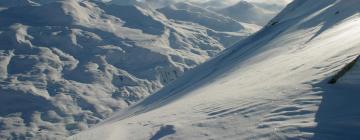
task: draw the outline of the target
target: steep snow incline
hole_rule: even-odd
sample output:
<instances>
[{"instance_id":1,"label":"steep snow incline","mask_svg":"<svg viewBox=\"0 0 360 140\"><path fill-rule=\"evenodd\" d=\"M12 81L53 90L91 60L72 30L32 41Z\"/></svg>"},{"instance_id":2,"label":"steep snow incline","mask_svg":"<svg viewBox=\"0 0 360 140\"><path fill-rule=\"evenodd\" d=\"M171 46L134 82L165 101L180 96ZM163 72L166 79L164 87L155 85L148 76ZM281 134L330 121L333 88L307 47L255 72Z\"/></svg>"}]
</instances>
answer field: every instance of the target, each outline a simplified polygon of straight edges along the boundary
<instances>
[{"instance_id":1,"label":"steep snow incline","mask_svg":"<svg viewBox=\"0 0 360 140\"><path fill-rule=\"evenodd\" d=\"M177 78L185 71L194 67L208 59L224 49L224 45L235 43L227 40L228 34L216 34L206 27L192 23L183 23L170 21L162 14L152 9L142 5L130 5L126 4L118 5L91 1L61 0L32 0L33 4L28 4L29 0L21 0L25 3L15 3L11 0L0 1L1 7L6 7L0 11L0 139L59 139L87 128L106 118L115 111L123 109L156 91Z\"/></svg>"},{"instance_id":2,"label":"steep snow incline","mask_svg":"<svg viewBox=\"0 0 360 140\"><path fill-rule=\"evenodd\" d=\"M360 86L356 81L345 77L358 77L358 68L356 67L344 77L344 81L334 85L327 84L328 80L348 63L355 59L360 52L360 25L360 18L358 0L324 0L320 1L308 0L295 0L263 30L243 42L228 49L219 56L207 62L192 70L165 88L126 110L120 112L101 124L95 127L69 138L78 140L105 139L109 140L128 139L227 139L308 139L320 140L343 139L359 139L360 125L359 96Z\"/></svg>"}]
</instances>

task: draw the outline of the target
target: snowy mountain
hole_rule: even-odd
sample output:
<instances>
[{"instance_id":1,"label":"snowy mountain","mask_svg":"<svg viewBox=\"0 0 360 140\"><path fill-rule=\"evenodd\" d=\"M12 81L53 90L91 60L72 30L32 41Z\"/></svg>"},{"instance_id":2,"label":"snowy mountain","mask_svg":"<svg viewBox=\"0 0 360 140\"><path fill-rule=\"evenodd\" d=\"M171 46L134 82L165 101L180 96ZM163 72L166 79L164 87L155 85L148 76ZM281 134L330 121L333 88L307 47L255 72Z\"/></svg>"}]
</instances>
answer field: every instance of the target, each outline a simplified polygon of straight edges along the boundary
<instances>
[{"instance_id":1,"label":"snowy mountain","mask_svg":"<svg viewBox=\"0 0 360 140\"><path fill-rule=\"evenodd\" d=\"M211 24L212 27L216 27L221 26L215 23L221 23L224 21L232 24L231 25L223 26L221 28L229 29L238 27L239 23L235 23L234 20L242 24L246 23L252 25L263 26L271 19L279 13L291 0L273 0L269 1L259 0L220 0L199 1L193 0L165 0L161 1L157 0L147 0L146 3L164 13L167 17L172 19L177 18L177 20L188 21L207 25Z\"/></svg>"},{"instance_id":2,"label":"snowy mountain","mask_svg":"<svg viewBox=\"0 0 360 140\"><path fill-rule=\"evenodd\" d=\"M59 0L1 0L0 3L0 7L5 7L5 8L9 7L24 6L33 6L49 3L51 3Z\"/></svg>"},{"instance_id":3,"label":"snowy mountain","mask_svg":"<svg viewBox=\"0 0 360 140\"><path fill-rule=\"evenodd\" d=\"M295 0L286 8L262 30L244 41L224 51L218 56L190 71L180 78L166 87L137 104L118 113L95 127L69 138L74 139L95 140L142 139L237 139L298 139L331 140L339 139L354 140L359 138L360 122L359 101L359 61L354 61L360 53L360 25L360 8L357 0ZM352 62L353 66L334 85L328 82Z\"/></svg>"},{"instance_id":4,"label":"snowy mountain","mask_svg":"<svg viewBox=\"0 0 360 140\"><path fill-rule=\"evenodd\" d=\"M214 10L220 9L234 5L239 2L242 1L246 1L266 9L273 11L278 11L285 7L286 5L292 1L293 0L139 0L149 4L153 7L157 9L157 8L161 8L172 5L177 3L188 2L202 7L202 8Z\"/></svg>"},{"instance_id":5,"label":"snowy mountain","mask_svg":"<svg viewBox=\"0 0 360 140\"><path fill-rule=\"evenodd\" d=\"M181 2L162 8L156 10L166 15L165 16L169 19L177 21L193 23L206 27L210 29L209 31L213 36L222 37L219 41L223 41L221 43L225 44L225 46L229 46L234 45L228 43L233 43L240 38L244 38L250 35L248 33L253 33L261 29L261 27L257 25L253 24L242 23L231 18L216 13L191 3L185 2Z\"/></svg>"},{"instance_id":6,"label":"snowy mountain","mask_svg":"<svg viewBox=\"0 0 360 140\"><path fill-rule=\"evenodd\" d=\"M222 14L233 18L234 19L247 23L254 24L261 26L265 25L267 22L275 16L276 16L277 12L276 10L269 10L252 3L245 1L240 1L238 3L228 7L221 9L218 10L218 12Z\"/></svg>"},{"instance_id":7,"label":"snowy mountain","mask_svg":"<svg viewBox=\"0 0 360 140\"><path fill-rule=\"evenodd\" d=\"M201 8L209 9L213 9L224 8L231 5L235 4L235 3L240 0L145 0L145 2L149 4L151 7L158 8L162 8L179 3L191 3L203 7ZM262 3L266 2L264 1L260 2Z\"/></svg>"},{"instance_id":8,"label":"snowy mountain","mask_svg":"<svg viewBox=\"0 0 360 140\"><path fill-rule=\"evenodd\" d=\"M146 3L152 7L156 9L165 7L170 5L175 4L179 2L183 2L186 0L145 0Z\"/></svg>"},{"instance_id":9,"label":"snowy mountain","mask_svg":"<svg viewBox=\"0 0 360 140\"><path fill-rule=\"evenodd\" d=\"M226 32L227 30L228 32L235 31L241 31L245 29L241 23L234 20L215 13L208 10L195 5L193 5L190 3L185 2L183 3L177 3L173 5L159 9L158 11L162 13L168 18L176 20L185 21L196 23L197 23L204 26L214 30L222 31Z\"/></svg>"},{"instance_id":10,"label":"snowy mountain","mask_svg":"<svg viewBox=\"0 0 360 140\"><path fill-rule=\"evenodd\" d=\"M246 27L239 28L233 36L230 32L224 33L195 23L170 20L161 13L142 4L122 1L113 1L109 3L94 1L56 0L52 1L44 0L0 0L0 8L0 77L0 139L62 139L66 136L73 134L92 126L109 116L114 112L123 109L160 89L174 80L188 70L216 55L225 48L225 44L232 44L247 36L251 33Z\"/></svg>"}]
</instances>

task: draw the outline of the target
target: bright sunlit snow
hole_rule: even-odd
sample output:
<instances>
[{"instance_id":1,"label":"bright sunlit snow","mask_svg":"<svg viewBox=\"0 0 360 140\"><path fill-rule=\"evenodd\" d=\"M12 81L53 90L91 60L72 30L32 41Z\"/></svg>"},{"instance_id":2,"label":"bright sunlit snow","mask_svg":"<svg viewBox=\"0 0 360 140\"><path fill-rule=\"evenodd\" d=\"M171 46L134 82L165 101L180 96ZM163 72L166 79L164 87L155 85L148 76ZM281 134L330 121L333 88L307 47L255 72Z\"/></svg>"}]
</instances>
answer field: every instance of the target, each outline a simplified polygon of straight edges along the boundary
<instances>
[{"instance_id":1,"label":"bright sunlit snow","mask_svg":"<svg viewBox=\"0 0 360 140\"><path fill-rule=\"evenodd\" d=\"M130 0L118 0L103 2L99 0L0 0L0 139L61 139L87 129L107 118L117 111L122 110L164 87L191 69L213 57L226 48L242 40L261 29L261 26L229 17L192 3L179 4L168 6L168 10L156 9L147 3ZM175 12L174 16L170 12ZM185 15L175 15L180 13Z\"/></svg>"},{"instance_id":2,"label":"bright sunlit snow","mask_svg":"<svg viewBox=\"0 0 360 140\"><path fill-rule=\"evenodd\" d=\"M124 139L140 140L147 139L275 139L301 139L328 140L339 139L354 140L359 138L360 123L359 98L360 84L358 83L359 65L358 61L336 84L328 84L328 81L348 64L356 59L360 52L360 39L358 35L360 31L360 8L357 0L324 0L320 1L306 0L295 0L262 30L244 41L226 50L218 56L190 71L173 83L135 105L118 113L95 127L69 138L70 139L107 139L111 140Z\"/></svg>"},{"instance_id":3,"label":"bright sunlit snow","mask_svg":"<svg viewBox=\"0 0 360 140\"><path fill-rule=\"evenodd\" d=\"M357 140L360 136L360 112L359 108L360 88L360 11L359 0L0 0L0 139L13 140L61 140L67 138L71 140L186 140L191 139L234 140Z\"/></svg>"}]
</instances>

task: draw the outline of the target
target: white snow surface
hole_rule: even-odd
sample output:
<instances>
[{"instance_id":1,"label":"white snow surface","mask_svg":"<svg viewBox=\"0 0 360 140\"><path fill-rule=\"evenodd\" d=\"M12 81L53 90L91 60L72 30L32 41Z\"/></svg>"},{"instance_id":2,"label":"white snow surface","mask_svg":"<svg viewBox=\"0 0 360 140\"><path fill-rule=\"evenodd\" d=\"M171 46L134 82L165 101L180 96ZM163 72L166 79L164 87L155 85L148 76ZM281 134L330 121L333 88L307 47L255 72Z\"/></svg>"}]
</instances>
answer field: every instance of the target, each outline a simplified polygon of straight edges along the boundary
<instances>
[{"instance_id":1,"label":"white snow surface","mask_svg":"<svg viewBox=\"0 0 360 140\"><path fill-rule=\"evenodd\" d=\"M359 138L360 124L359 96L360 85L358 81L359 73L359 63L334 85L328 84L328 80L345 66L356 58L360 52L360 8L357 0L295 0L288 6L262 30L244 41L226 50L218 56L190 71L171 84L137 104L118 113L95 127L69 138L73 140L117 140L200 139L239 139L244 140L281 139L344 140L355 140Z\"/></svg>"},{"instance_id":2,"label":"white snow surface","mask_svg":"<svg viewBox=\"0 0 360 140\"><path fill-rule=\"evenodd\" d=\"M210 0L206 1L188 0L147 0L143 3L145 3L154 8L165 14L168 18L180 20L185 21L191 20L206 26L217 27L217 22L224 22L231 23L231 25L222 25L223 29L227 29L232 28L235 30L239 23L234 23L232 20L243 23L247 23L253 25L261 26L265 25L268 21L278 14L291 0Z\"/></svg>"},{"instance_id":3,"label":"white snow surface","mask_svg":"<svg viewBox=\"0 0 360 140\"><path fill-rule=\"evenodd\" d=\"M153 93L174 80L188 70L216 55L225 48L226 44L232 44L250 35L256 30L249 30L246 26L233 32L217 30L206 27L191 21L186 22L170 20L159 12L144 5L131 3L104 3L96 1L80 0L0 0L0 119L0 139L60 139L86 129L106 118L116 111L123 109Z\"/></svg>"},{"instance_id":4,"label":"white snow surface","mask_svg":"<svg viewBox=\"0 0 360 140\"><path fill-rule=\"evenodd\" d=\"M230 17L238 21L239 21L251 24L255 24L259 26L262 26L268 23L268 21L278 14L279 10L280 10L284 7L278 5L278 7L275 11L274 8L263 6L266 4L261 5L257 3L254 3L245 1L241 1L237 3L228 7L216 10L218 12L223 15Z\"/></svg>"},{"instance_id":5,"label":"white snow surface","mask_svg":"<svg viewBox=\"0 0 360 140\"><path fill-rule=\"evenodd\" d=\"M231 46L234 44L228 44L231 43L237 42L239 36L243 36L249 33L253 33L261 29L261 26L251 23L242 22L226 16L217 13L210 10L191 3L185 2L181 2L183 3L178 3L162 8L156 10L166 15L165 16L169 19L182 22L188 22L198 24L206 27L212 30L209 30L208 33L215 37L218 37L221 42L225 46ZM249 15L254 13L249 12ZM214 30L219 32L211 31ZM266 20L269 21L270 19Z\"/></svg>"}]
</instances>

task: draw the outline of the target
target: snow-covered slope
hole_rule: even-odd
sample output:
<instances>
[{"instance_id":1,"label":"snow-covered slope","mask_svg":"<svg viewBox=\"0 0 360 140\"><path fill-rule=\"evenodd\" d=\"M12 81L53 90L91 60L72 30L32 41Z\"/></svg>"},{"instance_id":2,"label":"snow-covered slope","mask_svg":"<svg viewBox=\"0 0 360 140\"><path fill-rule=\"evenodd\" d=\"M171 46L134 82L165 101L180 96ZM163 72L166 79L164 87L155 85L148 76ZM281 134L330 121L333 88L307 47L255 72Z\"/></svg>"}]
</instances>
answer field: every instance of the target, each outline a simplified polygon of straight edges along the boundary
<instances>
[{"instance_id":1,"label":"snow-covered slope","mask_svg":"<svg viewBox=\"0 0 360 140\"><path fill-rule=\"evenodd\" d=\"M143 5L134 5L131 1L118 5L89 1L63 0L19 0L19 4L12 0L0 0L1 7L0 16L0 139L51 139L60 138L77 132L95 124L110 115L115 111L120 110L154 92L179 77L183 72L192 68L208 59L224 49L226 34L216 34L206 27L192 23L182 23L170 21L162 14Z\"/></svg>"},{"instance_id":2,"label":"snow-covered slope","mask_svg":"<svg viewBox=\"0 0 360 140\"><path fill-rule=\"evenodd\" d=\"M191 3L186 2L177 3L163 8L157 9L157 10L162 13L168 18L176 21L194 23L209 28L208 32L215 37L222 37L218 39L226 46L230 46L234 44L228 44L237 42L236 40L249 36L249 33L253 33L261 29L261 27L257 25L253 24L242 23L231 18L216 13Z\"/></svg>"},{"instance_id":3,"label":"snow-covered slope","mask_svg":"<svg viewBox=\"0 0 360 140\"><path fill-rule=\"evenodd\" d=\"M222 31L229 31L227 32L235 31L239 31L244 30L243 24L242 26L241 23L234 20L233 19L222 16L208 10L192 4L190 3L184 2L182 3L177 3L173 5L159 9L159 11L169 18L172 19L184 21L188 21L200 24L215 30Z\"/></svg>"},{"instance_id":4,"label":"snow-covered slope","mask_svg":"<svg viewBox=\"0 0 360 140\"><path fill-rule=\"evenodd\" d=\"M269 10L252 3L245 1L240 1L238 3L228 7L221 9L218 10L218 12L222 14L233 18L234 19L247 23L254 24L261 26L265 25L269 20L275 16L279 12L276 10Z\"/></svg>"},{"instance_id":5,"label":"snow-covered slope","mask_svg":"<svg viewBox=\"0 0 360 140\"><path fill-rule=\"evenodd\" d=\"M219 23L225 22L230 24L223 25L221 29L225 30L227 29L232 31L239 29L239 24L243 24L243 26L249 25L256 29L254 25L261 26L265 25L265 24L285 7L291 0L245 0L209 0L205 1L193 0L146 0L145 2L152 7L153 7L163 13L169 18L184 21L189 21L204 25L207 27L212 27L212 29L219 29L220 27Z\"/></svg>"},{"instance_id":6,"label":"snow-covered slope","mask_svg":"<svg viewBox=\"0 0 360 140\"><path fill-rule=\"evenodd\" d=\"M226 50L219 56L207 62L192 70L165 88L126 110L120 112L101 124L68 139L79 139L104 139L132 139L136 140L148 139L152 140L159 139L296 139L305 139L324 140L341 139L354 140L359 138L360 124L359 98L360 84L353 79L345 77L359 77L358 64L335 85L328 84L328 80L348 63L354 60L360 54L360 18L358 0L295 0L275 18L262 30L245 41Z\"/></svg>"},{"instance_id":7,"label":"snow-covered slope","mask_svg":"<svg viewBox=\"0 0 360 140\"><path fill-rule=\"evenodd\" d=\"M152 7L159 8L165 7L171 5L178 3L185 2L190 2L194 4L196 4L204 8L209 9L215 10L216 9L221 9L235 4L239 2L240 1L244 1L244 0L140 0L140 1L144 1L150 4ZM245 0L246 1L257 5L266 9L277 11L281 10L283 8L289 3L293 0Z\"/></svg>"},{"instance_id":8,"label":"snow-covered slope","mask_svg":"<svg viewBox=\"0 0 360 140\"><path fill-rule=\"evenodd\" d=\"M259 7L263 8L267 10L274 11L272 12L277 12L277 11L279 12L287 5L294 0L265 0L267 1L261 0L244 0L258 6Z\"/></svg>"},{"instance_id":9,"label":"snow-covered slope","mask_svg":"<svg viewBox=\"0 0 360 140\"><path fill-rule=\"evenodd\" d=\"M0 8L3 7L8 8L8 7L25 6L37 6L42 4L51 3L59 0L1 0L0 3ZM80 0L75 0L78 1Z\"/></svg>"}]
</instances>

